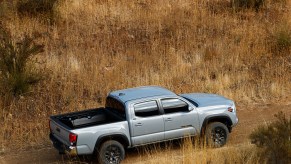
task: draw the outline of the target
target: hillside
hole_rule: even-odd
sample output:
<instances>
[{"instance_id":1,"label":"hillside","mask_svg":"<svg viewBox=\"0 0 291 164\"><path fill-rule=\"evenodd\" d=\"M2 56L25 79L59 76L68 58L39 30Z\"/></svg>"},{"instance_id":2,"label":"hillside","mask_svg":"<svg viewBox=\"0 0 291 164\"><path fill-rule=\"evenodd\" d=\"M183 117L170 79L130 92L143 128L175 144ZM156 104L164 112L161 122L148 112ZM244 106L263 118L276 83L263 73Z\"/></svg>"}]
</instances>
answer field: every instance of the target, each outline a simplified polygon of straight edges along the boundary
<instances>
[{"instance_id":1,"label":"hillside","mask_svg":"<svg viewBox=\"0 0 291 164\"><path fill-rule=\"evenodd\" d=\"M233 4L231 0L214 0L210 1L192 0L177 1L167 0L140 0L134 1L118 0L54 0L46 6L48 10L32 5L34 0L26 0L32 4L24 6L19 0L0 0L0 27L11 35L12 45L15 45L26 36L36 38L34 42L44 46L41 52L29 59L32 68L42 75L40 80L30 85L26 92L15 93L9 87L11 83L5 80L6 73L2 70L0 74L0 125L0 154L13 151L16 147L20 149L35 148L50 144L48 138L48 117L51 115L101 106L107 93L112 90L147 85L161 85L178 93L197 92L205 92L221 94L234 100L241 108L238 112L246 105L261 104L262 106L270 104L280 104L287 105L290 112L291 86L291 0L263 0L264 4L258 8L254 6L243 7ZM243 134L242 144L247 142L247 136ZM270 112L268 118L275 113ZM16 82L17 87L22 85Z\"/></svg>"}]
</instances>

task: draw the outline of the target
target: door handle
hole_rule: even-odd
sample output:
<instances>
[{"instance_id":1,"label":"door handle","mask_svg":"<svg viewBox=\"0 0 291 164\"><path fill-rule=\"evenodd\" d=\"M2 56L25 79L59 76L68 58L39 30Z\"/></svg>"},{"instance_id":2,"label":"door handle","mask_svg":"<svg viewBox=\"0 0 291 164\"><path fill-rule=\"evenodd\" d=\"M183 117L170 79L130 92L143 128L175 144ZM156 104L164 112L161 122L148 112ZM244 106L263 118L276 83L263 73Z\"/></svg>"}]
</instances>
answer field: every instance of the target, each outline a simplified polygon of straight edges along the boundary
<instances>
[{"instance_id":1,"label":"door handle","mask_svg":"<svg viewBox=\"0 0 291 164\"><path fill-rule=\"evenodd\" d=\"M168 122L173 120L171 119L173 118L167 118L166 121L168 121Z\"/></svg>"},{"instance_id":2,"label":"door handle","mask_svg":"<svg viewBox=\"0 0 291 164\"><path fill-rule=\"evenodd\" d=\"M136 124L134 125L136 126L142 126L142 123L138 123Z\"/></svg>"}]
</instances>

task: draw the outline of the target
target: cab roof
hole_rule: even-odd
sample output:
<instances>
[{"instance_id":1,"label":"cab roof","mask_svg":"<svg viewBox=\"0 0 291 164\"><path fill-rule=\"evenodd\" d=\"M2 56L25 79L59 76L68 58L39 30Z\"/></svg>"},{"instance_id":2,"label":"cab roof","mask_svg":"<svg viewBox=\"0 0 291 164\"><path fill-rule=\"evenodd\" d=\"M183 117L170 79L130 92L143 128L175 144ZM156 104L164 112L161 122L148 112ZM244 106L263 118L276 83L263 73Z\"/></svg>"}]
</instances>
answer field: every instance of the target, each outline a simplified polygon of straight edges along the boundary
<instances>
[{"instance_id":1,"label":"cab roof","mask_svg":"<svg viewBox=\"0 0 291 164\"><path fill-rule=\"evenodd\" d=\"M116 98L125 103L126 102L132 100L144 98L158 96L175 96L177 95L173 92L165 88L157 86L144 86L140 87L132 88L120 90L110 92L108 96Z\"/></svg>"}]
</instances>

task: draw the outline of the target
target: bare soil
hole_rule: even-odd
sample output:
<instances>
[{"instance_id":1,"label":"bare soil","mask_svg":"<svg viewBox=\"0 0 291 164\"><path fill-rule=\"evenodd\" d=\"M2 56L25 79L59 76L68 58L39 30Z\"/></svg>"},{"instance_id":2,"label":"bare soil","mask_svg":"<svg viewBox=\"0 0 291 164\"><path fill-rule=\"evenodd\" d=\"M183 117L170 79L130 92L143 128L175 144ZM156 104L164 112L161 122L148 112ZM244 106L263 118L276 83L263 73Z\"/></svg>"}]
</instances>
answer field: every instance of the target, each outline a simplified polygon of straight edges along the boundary
<instances>
[{"instance_id":1,"label":"bare soil","mask_svg":"<svg viewBox=\"0 0 291 164\"><path fill-rule=\"evenodd\" d=\"M277 112L282 111L289 117L291 114L291 102L282 105L270 104L247 104L249 105L239 104L238 109L239 124L235 127L230 135L228 146L237 146L241 144L249 143L248 136L258 125L266 123L274 120L274 116ZM0 164L15 164L19 163L23 164L38 163L67 163L76 161L84 163L93 163L89 160L84 157L79 157L79 159L71 159L64 155L59 155L57 151L51 146L45 147L45 146L38 148L26 150L16 152L18 151L5 152L0 155ZM134 149L127 151L126 163L133 163L140 162L138 150ZM176 149L171 150L175 151Z\"/></svg>"}]
</instances>

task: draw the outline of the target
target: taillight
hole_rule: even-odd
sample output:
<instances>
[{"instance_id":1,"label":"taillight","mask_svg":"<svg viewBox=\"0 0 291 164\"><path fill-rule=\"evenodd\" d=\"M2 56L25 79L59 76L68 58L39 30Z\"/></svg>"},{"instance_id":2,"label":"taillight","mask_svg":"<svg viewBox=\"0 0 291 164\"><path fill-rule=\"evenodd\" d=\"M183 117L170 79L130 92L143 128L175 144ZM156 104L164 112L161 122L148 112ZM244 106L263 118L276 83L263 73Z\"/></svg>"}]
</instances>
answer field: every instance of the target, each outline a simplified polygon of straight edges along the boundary
<instances>
[{"instance_id":1,"label":"taillight","mask_svg":"<svg viewBox=\"0 0 291 164\"><path fill-rule=\"evenodd\" d=\"M69 140L72 146L75 146L77 141L77 134L71 133L69 135Z\"/></svg>"},{"instance_id":2,"label":"taillight","mask_svg":"<svg viewBox=\"0 0 291 164\"><path fill-rule=\"evenodd\" d=\"M233 108L232 107L228 107L228 111L231 112L233 112Z\"/></svg>"}]
</instances>

